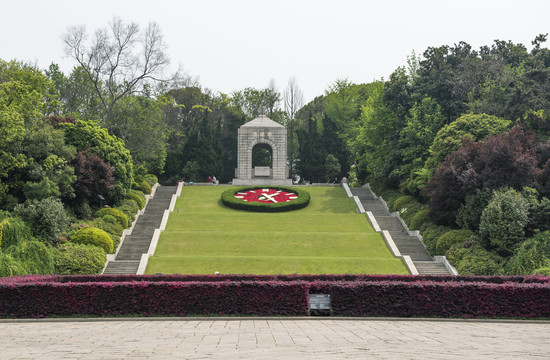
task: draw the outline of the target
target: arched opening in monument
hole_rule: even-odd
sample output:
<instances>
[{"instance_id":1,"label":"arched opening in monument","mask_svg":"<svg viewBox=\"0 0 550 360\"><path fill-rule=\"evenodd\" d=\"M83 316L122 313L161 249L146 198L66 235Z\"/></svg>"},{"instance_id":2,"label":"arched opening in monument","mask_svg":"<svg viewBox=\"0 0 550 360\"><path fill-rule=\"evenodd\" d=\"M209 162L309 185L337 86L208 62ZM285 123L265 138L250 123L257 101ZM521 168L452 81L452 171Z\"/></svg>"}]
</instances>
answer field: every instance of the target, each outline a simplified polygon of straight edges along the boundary
<instances>
[{"instance_id":1,"label":"arched opening in monument","mask_svg":"<svg viewBox=\"0 0 550 360\"><path fill-rule=\"evenodd\" d=\"M273 156L273 151L271 147L267 144L263 143L259 143L254 146L252 150L252 166L255 177L267 177L271 176L271 172Z\"/></svg>"}]
</instances>

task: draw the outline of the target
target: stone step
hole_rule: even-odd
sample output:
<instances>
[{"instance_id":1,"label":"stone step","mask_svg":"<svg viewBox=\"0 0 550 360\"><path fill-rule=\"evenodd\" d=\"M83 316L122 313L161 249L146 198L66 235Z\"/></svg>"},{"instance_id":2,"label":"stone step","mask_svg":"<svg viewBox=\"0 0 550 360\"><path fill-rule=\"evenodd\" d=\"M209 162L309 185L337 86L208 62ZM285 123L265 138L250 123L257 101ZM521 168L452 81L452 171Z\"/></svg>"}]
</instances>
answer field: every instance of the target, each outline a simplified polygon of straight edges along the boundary
<instances>
[{"instance_id":1,"label":"stone step","mask_svg":"<svg viewBox=\"0 0 550 360\"><path fill-rule=\"evenodd\" d=\"M110 262L104 272L104 274L135 274L139 266L139 261L114 261Z\"/></svg>"},{"instance_id":2,"label":"stone step","mask_svg":"<svg viewBox=\"0 0 550 360\"><path fill-rule=\"evenodd\" d=\"M447 269L443 263L431 261L427 262L421 261L413 261L414 264L418 271L422 275L451 275L450 271Z\"/></svg>"},{"instance_id":3,"label":"stone step","mask_svg":"<svg viewBox=\"0 0 550 360\"><path fill-rule=\"evenodd\" d=\"M157 188L154 197L148 202L144 212L138 219L132 231L132 234L126 237L120 248L115 260L109 263L105 270L104 274L136 274L142 255L148 252L155 229L159 228L165 212L169 206L173 196L178 188L174 186L162 186Z\"/></svg>"}]
</instances>

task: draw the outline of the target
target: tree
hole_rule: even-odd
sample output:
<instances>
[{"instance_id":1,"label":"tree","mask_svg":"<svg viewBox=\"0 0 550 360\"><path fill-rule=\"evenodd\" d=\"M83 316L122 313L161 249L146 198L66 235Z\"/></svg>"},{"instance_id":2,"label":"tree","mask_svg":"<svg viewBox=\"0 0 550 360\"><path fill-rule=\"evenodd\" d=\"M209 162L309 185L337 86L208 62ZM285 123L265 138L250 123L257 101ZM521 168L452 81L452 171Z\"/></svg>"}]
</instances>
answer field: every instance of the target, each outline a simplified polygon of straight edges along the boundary
<instances>
[{"instance_id":1,"label":"tree","mask_svg":"<svg viewBox=\"0 0 550 360\"><path fill-rule=\"evenodd\" d=\"M135 23L125 23L122 19L114 17L107 29L98 29L90 44L86 44L87 36L85 26L70 26L62 36L65 46L65 54L77 62L93 85L103 109L103 123L106 128L110 128L110 122L113 109L117 102L125 96L134 93L139 86L151 81L169 81L161 77L162 73L170 62L165 52L167 47L157 23L149 23L145 31L141 32L139 26Z\"/></svg>"},{"instance_id":2,"label":"tree","mask_svg":"<svg viewBox=\"0 0 550 360\"><path fill-rule=\"evenodd\" d=\"M288 150L289 168L290 176L293 177L293 171L297 146L295 143L296 123L296 115L298 111L303 105L304 100L302 92L298 85L295 77L289 78L289 80L283 94L284 106L285 111L288 120L287 124L288 140Z\"/></svg>"},{"instance_id":3,"label":"tree","mask_svg":"<svg viewBox=\"0 0 550 360\"><path fill-rule=\"evenodd\" d=\"M93 205L100 205L101 201L100 196L107 198L110 192L114 187L115 180L113 176L113 169L109 166L99 157L95 155L89 155L81 151L82 152L78 152L74 160L74 166L77 179L74 185L77 203L87 202Z\"/></svg>"},{"instance_id":4,"label":"tree","mask_svg":"<svg viewBox=\"0 0 550 360\"><path fill-rule=\"evenodd\" d=\"M75 124L69 123L62 123L57 126L64 131L67 144L75 146L78 151L85 151L90 154L94 154L98 156L115 170L113 171L115 180L113 189L109 194L109 200L113 202L120 201L130 190L133 183L133 163L131 154L125 147L122 140L113 135L110 135L106 129L101 128L92 121L79 121Z\"/></svg>"},{"instance_id":5,"label":"tree","mask_svg":"<svg viewBox=\"0 0 550 360\"><path fill-rule=\"evenodd\" d=\"M483 211L480 223L480 236L488 242L488 246L495 248L498 253L505 256L511 255L519 244L524 241L525 233L525 227L528 221L528 202L521 194L514 190L509 188L504 188L493 193L493 197L484 211Z\"/></svg>"},{"instance_id":6,"label":"tree","mask_svg":"<svg viewBox=\"0 0 550 360\"><path fill-rule=\"evenodd\" d=\"M425 190L432 219L441 224L454 225L459 210L464 203L467 195L475 193L476 189L498 189L504 187L511 187L519 191L525 187L538 187L540 170L534 155L533 135L518 126L506 133L491 136L485 140L475 143L470 140L466 140L461 148L448 156L445 160L436 170Z\"/></svg>"}]
</instances>

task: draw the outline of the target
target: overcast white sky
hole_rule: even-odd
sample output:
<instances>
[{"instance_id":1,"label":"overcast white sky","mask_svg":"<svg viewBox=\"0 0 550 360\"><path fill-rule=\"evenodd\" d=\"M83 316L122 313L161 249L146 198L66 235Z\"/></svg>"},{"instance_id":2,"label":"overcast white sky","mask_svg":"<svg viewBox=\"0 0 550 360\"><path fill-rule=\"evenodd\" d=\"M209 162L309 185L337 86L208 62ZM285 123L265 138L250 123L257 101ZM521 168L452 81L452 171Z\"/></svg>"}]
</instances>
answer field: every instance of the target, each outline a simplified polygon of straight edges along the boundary
<instances>
[{"instance_id":1,"label":"overcast white sky","mask_svg":"<svg viewBox=\"0 0 550 360\"><path fill-rule=\"evenodd\" d=\"M406 65L406 58L413 50L420 54L429 46L452 45L461 41L469 42L476 50L483 45L491 45L495 39L508 40L531 47L531 42L538 34L550 32L550 0L463 0L459 1L437 0L340 0L336 1L310 0L195 0L157 0L153 1L135 0L0 0L0 59L36 62L40 68L47 68L51 62L59 64L65 73L69 73L74 64L64 56L61 34L71 25L85 24L90 33L101 27L106 27L114 15L145 27L151 20L161 26L174 70L179 65L190 75L198 78L202 85L212 90L227 93L247 87L264 88L273 78L281 92L290 77L295 76L307 102L322 94L337 78L346 78L355 83L363 83L388 77L397 67Z\"/></svg>"}]
</instances>

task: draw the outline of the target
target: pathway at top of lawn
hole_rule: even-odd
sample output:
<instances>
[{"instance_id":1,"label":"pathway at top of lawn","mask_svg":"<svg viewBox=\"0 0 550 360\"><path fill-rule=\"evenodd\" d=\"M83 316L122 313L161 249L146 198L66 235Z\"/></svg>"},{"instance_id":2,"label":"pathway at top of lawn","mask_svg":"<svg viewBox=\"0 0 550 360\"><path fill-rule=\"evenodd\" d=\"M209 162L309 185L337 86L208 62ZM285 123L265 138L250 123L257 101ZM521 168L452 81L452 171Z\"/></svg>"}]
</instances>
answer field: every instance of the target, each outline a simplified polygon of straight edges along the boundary
<instances>
[{"instance_id":1,"label":"pathway at top of lawn","mask_svg":"<svg viewBox=\"0 0 550 360\"><path fill-rule=\"evenodd\" d=\"M155 254L151 259L146 273L210 273L215 264L226 273L257 273L261 274L290 273L407 273L400 259L394 257L387 248L380 234L375 233L364 215L356 213L355 202L348 198L343 188L321 187L309 187L305 188L311 195L311 202L306 208L283 213L259 213L227 208L221 203L220 196L228 187L216 186L206 187L190 186L184 188L176 204L177 211L171 214L166 229L162 234ZM373 272L373 263L383 263L382 269Z\"/></svg>"}]
</instances>

